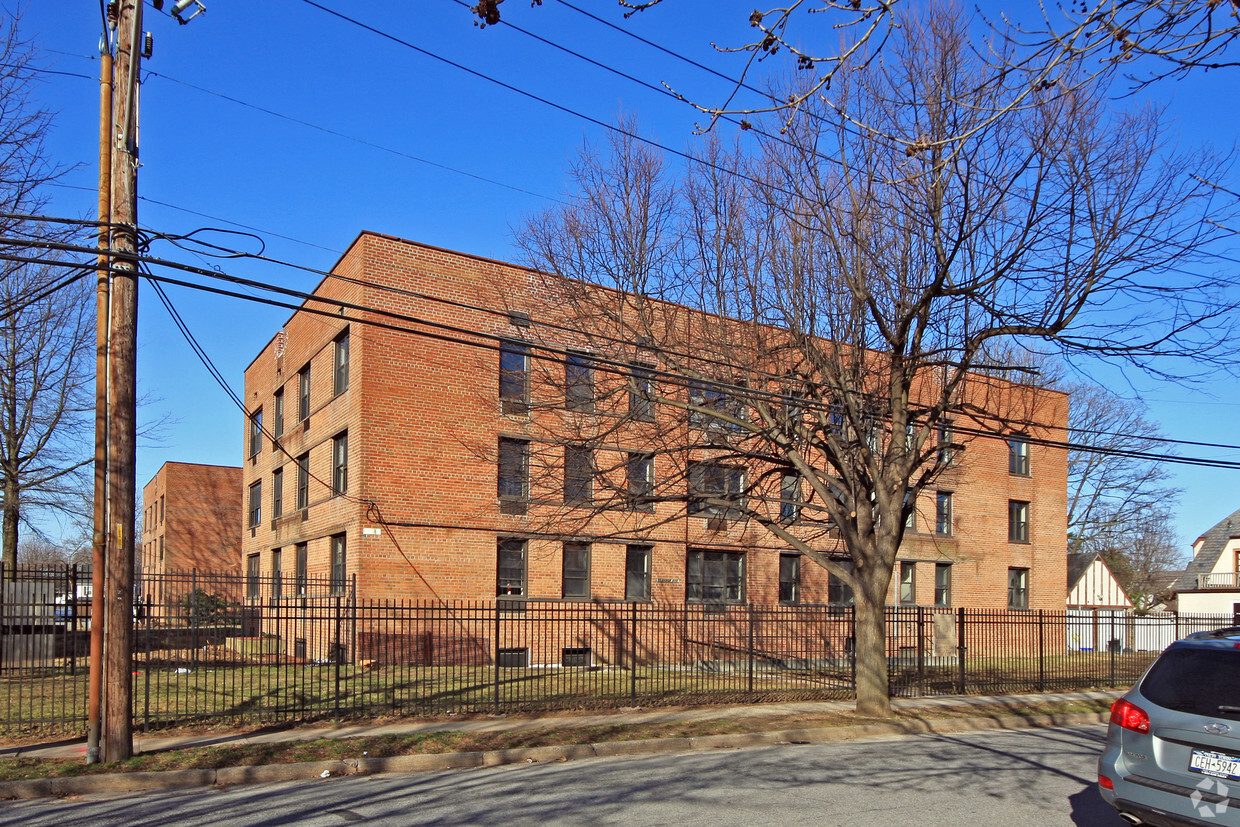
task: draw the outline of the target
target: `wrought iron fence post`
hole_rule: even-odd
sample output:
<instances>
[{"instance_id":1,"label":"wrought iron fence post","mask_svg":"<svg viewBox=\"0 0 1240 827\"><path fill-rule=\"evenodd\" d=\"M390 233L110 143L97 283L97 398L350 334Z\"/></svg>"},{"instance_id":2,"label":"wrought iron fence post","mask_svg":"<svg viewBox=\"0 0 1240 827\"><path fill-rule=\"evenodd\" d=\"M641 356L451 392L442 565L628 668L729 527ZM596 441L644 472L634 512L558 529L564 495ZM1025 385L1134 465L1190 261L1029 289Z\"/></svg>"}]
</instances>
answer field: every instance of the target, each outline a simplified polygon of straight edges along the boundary
<instances>
[{"instance_id":1,"label":"wrought iron fence post","mask_svg":"<svg viewBox=\"0 0 1240 827\"><path fill-rule=\"evenodd\" d=\"M753 604L750 601L747 605L748 614L748 693L752 696L754 689L754 663L755 659L754 655L755 639L755 617Z\"/></svg>"},{"instance_id":2,"label":"wrought iron fence post","mask_svg":"<svg viewBox=\"0 0 1240 827\"><path fill-rule=\"evenodd\" d=\"M500 712L500 659L501 627L500 600L498 596L495 602L494 625L494 640L493 701L495 712Z\"/></svg>"},{"instance_id":3,"label":"wrought iron fence post","mask_svg":"<svg viewBox=\"0 0 1240 827\"><path fill-rule=\"evenodd\" d=\"M1044 636L1044 610L1038 609L1038 641L1039 667L1038 692L1045 692L1045 659Z\"/></svg>"},{"instance_id":4,"label":"wrought iron fence post","mask_svg":"<svg viewBox=\"0 0 1240 827\"><path fill-rule=\"evenodd\" d=\"M919 605L916 609L917 662L918 682L918 696L925 696L925 611L924 607Z\"/></svg>"},{"instance_id":5,"label":"wrought iron fence post","mask_svg":"<svg viewBox=\"0 0 1240 827\"><path fill-rule=\"evenodd\" d=\"M65 599L65 618L68 622L66 634L66 648L69 652L70 668L70 676L76 676L77 644L77 622L76 599L78 579L78 564L74 563L71 567L66 564L66 572L68 581ZM55 612L56 608L54 604L53 609L53 620L55 625Z\"/></svg>"},{"instance_id":6,"label":"wrought iron fence post","mask_svg":"<svg viewBox=\"0 0 1240 827\"><path fill-rule=\"evenodd\" d=\"M850 679L854 697L856 697L857 688L856 677L856 610L855 605L849 607L849 639L851 646L846 646L850 669Z\"/></svg>"},{"instance_id":7,"label":"wrought iron fence post","mask_svg":"<svg viewBox=\"0 0 1240 827\"><path fill-rule=\"evenodd\" d=\"M342 595L338 592L335 596L335 613L333 655L335 667L334 718L338 720L340 716L341 678L341 663L343 659L341 648L342 600Z\"/></svg>"},{"instance_id":8,"label":"wrought iron fence post","mask_svg":"<svg viewBox=\"0 0 1240 827\"><path fill-rule=\"evenodd\" d=\"M1118 647L1113 645L1115 628L1114 630L1115 623L1114 612L1111 612L1109 620L1109 635L1107 645L1109 655L1110 673L1108 685L1113 688L1116 682L1116 651Z\"/></svg>"},{"instance_id":9,"label":"wrought iron fence post","mask_svg":"<svg viewBox=\"0 0 1240 827\"><path fill-rule=\"evenodd\" d=\"M638 662L637 659L637 640L638 606L635 601L630 603L631 609L631 623L629 637L630 659L630 693L631 699L635 700L637 696L637 679L636 675Z\"/></svg>"},{"instance_id":10,"label":"wrought iron fence post","mask_svg":"<svg viewBox=\"0 0 1240 827\"><path fill-rule=\"evenodd\" d=\"M959 607L957 613L957 646L958 668L957 694L965 695L966 679L966 667L965 663L966 649L965 622L965 607Z\"/></svg>"}]
</instances>

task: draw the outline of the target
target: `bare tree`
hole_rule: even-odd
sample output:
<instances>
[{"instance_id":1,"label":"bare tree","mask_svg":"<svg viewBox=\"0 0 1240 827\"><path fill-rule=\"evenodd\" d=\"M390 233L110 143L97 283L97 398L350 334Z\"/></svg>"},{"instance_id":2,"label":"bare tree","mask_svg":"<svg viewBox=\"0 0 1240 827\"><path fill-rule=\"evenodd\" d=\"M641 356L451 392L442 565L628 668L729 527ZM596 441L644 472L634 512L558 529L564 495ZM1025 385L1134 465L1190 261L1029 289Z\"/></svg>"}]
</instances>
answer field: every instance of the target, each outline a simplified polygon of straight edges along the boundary
<instances>
[{"instance_id":1,"label":"bare tree","mask_svg":"<svg viewBox=\"0 0 1240 827\"><path fill-rule=\"evenodd\" d=\"M69 565L90 566L90 550L89 545L79 543L75 546L68 546L57 544L44 537L35 536L21 540L18 554L22 566L40 568L53 568Z\"/></svg>"},{"instance_id":2,"label":"bare tree","mask_svg":"<svg viewBox=\"0 0 1240 827\"><path fill-rule=\"evenodd\" d=\"M1133 454L1158 456L1167 453L1158 425L1147 419L1144 405L1138 401L1125 399L1097 385L1077 383L1064 388L1071 396L1069 469L1068 488L1068 553L1100 551L1111 548L1122 538L1130 539L1142 534L1151 523L1151 514L1165 514L1179 499L1180 491L1170 484L1171 473L1158 460Z\"/></svg>"},{"instance_id":3,"label":"bare tree","mask_svg":"<svg viewBox=\"0 0 1240 827\"><path fill-rule=\"evenodd\" d=\"M72 510L82 483L78 472L89 459L88 413L93 407L89 388L94 324L88 287L79 273L54 260L44 259L20 243L11 243L0 251L0 494L3 498L2 540L4 564L11 569L18 560L19 525L43 509ZM20 38L16 19L9 19L0 35L0 214L0 230L7 239L57 240L56 225L24 217L39 213L45 202L43 186L58 174L43 144L51 117L29 99L36 56Z\"/></svg>"},{"instance_id":4,"label":"bare tree","mask_svg":"<svg viewBox=\"0 0 1240 827\"><path fill-rule=\"evenodd\" d=\"M1167 576L1183 569L1185 555L1180 551L1170 514L1165 511L1146 512L1143 520L1129 520L1127 533L1112 535L1112 544L1100 552L1125 590L1137 611L1146 612L1174 595L1175 578Z\"/></svg>"},{"instance_id":5,"label":"bare tree","mask_svg":"<svg viewBox=\"0 0 1240 827\"><path fill-rule=\"evenodd\" d=\"M1157 357L1192 354L1206 364L1226 358L1216 329L1228 321L1217 281L1175 274L1209 230L1202 222L1206 189L1186 173L1211 167L1210 158L1163 153L1156 113L1111 114L1096 88L1037 96L1036 105L993 114L1011 90L977 80L989 71L971 47L960 15L936 12L908 20L876 62L836 83L835 94L857 118L807 99L802 116L755 158L710 142L677 181L652 151L623 136L614 138L610 157L587 152L573 172L579 190L572 202L529 220L522 238L532 264L550 274L542 298L570 320L578 345L604 355L611 370L634 361L651 365L658 409L680 414L670 425L643 425L645 444L665 457L657 486L641 496L742 524L747 537L762 536L797 551L855 588L857 709L866 715L890 713L883 608L914 500L985 434L1049 436L1048 424L1062 419L1063 398L1026 386L1022 367L996 363L991 355L1031 341L1046 349L1145 366ZM598 444L612 427L584 424L579 438ZM785 503L800 511L795 525L782 519ZM546 440L562 446L561 419ZM883 135L918 136L915 147Z\"/></svg>"}]
</instances>

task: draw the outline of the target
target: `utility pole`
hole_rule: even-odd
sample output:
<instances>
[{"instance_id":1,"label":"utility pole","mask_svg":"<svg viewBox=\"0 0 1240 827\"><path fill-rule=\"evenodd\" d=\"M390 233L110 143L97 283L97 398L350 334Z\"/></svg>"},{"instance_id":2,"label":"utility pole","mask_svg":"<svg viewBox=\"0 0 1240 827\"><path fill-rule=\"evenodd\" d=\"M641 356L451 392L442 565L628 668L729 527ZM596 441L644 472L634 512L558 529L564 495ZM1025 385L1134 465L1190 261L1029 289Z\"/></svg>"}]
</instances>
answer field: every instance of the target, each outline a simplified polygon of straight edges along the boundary
<instances>
[{"instance_id":1,"label":"utility pole","mask_svg":"<svg viewBox=\"0 0 1240 827\"><path fill-rule=\"evenodd\" d=\"M132 687L134 539L136 440L136 342L138 290L137 255L136 177L138 162L138 88L142 34L142 0L120 0L118 11L111 160L112 263L109 296L107 478L107 539L104 624L105 631L102 759L109 762L128 759L132 754Z\"/></svg>"},{"instance_id":2,"label":"utility pole","mask_svg":"<svg viewBox=\"0 0 1240 827\"><path fill-rule=\"evenodd\" d=\"M116 20L109 15L108 25L100 40L101 73L100 77L99 176L98 213L100 223L97 280L96 393L92 557L92 575L87 746L86 763L93 764L100 760L100 719L102 706L105 597L105 575L107 536L106 504L107 432L107 383L109 316L109 296L111 196L112 97L113 83L112 36Z\"/></svg>"}]
</instances>

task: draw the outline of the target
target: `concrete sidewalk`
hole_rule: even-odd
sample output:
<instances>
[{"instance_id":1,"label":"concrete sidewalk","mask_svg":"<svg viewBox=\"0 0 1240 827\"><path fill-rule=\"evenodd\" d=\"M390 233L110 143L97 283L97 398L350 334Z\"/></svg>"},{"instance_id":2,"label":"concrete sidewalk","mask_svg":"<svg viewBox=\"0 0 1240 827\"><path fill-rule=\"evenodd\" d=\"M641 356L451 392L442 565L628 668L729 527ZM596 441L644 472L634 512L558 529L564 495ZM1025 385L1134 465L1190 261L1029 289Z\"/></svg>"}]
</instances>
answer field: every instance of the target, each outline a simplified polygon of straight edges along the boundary
<instances>
[{"instance_id":1,"label":"concrete sidewalk","mask_svg":"<svg viewBox=\"0 0 1240 827\"><path fill-rule=\"evenodd\" d=\"M723 719L818 715L853 711L853 701L785 703L690 709L627 709L597 714L544 717L492 716L455 721L451 720L289 729L241 733L151 737L135 733L134 742L135 753L231 744L241 745L431 732L486 732L604 726L627 726ZM1033 704L1096 700L1114 700L1122 691L1091 691L1085 692L982 696L953 696L892 699L893 708L902 710L1001 706L1017 709ZM0 757L61 758L84 758L87 744L82 740L0 748Z\"/></svg>"}]
</instances>

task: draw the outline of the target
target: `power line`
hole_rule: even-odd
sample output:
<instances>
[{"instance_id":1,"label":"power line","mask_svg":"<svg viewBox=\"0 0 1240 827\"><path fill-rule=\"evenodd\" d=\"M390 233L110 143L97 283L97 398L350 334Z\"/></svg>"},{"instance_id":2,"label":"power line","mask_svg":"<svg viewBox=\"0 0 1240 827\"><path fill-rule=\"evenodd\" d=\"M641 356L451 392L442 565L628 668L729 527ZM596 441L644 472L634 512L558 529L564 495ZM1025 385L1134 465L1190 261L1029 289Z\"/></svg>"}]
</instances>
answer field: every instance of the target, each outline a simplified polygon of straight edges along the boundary
<instances>
[{"instance_id":1,"label":"power line","mask_svg":"<svg viewBox=\"0 0 1240 827\"><path fill-rule=\"evenodd\" d=\"M158 265L255 289L269 291L306 302L314 301L334 307L341 311L346 309L383 316L391 319L442 331L438 334L387 324L379 325L392 330L497 351L513 340L511 336L490 333L354 303L322 297L314 293L284 287L150 256L140 256L136 259L145 265ZM651 370L651 375L683 387L705 385L721 391L754 395L755 389L704 378L697 380L679 373ZM336 313L226 291L221 294L286 308L337 317ZM554 347L538 343L524 342L528 347L551 355L534 358L563 363L573 352L571 348ZM632 366L629 362L590 356L592 363L611 369L603 371L626 376ZM27 243L37 247L72 252L91 253L94 249L56 242L34 240ZM1151 442L1240 450L1240 446L1150 437ZM1110 449L1104 452L1136 458L1178 462L1182 460L1141 452L1118 451ZM1038 444L1099 453L1095 447L1054 440L1040 440ZM715 360L704 360L698 355L661 351L682 358L692 358L732 370L743 370L740 366ZM974 429L975 435L1008 438L1012 435ZM195 283L168 279L170 283L218 292ZM496 314L500 312L455 302L459 307ZM785 394L757 392L776 401L786 398ZM565 326L554 326L564 332L583 334L581 330ZM1111 436L1123 435L1076 429L1081 433ZM487 345L457 336L475 337L494 343ZM344 280L376 287L381 285L354 279ZM16 240L0 238L0 244L18 244ZM439 301L436 297L413 293L416 297ZM362 324L376 324L372 320L353 318ZM767 373L764 378L778 380L782 377ZM612 343L624 343L620 339L611 338ZM58 262L47 262L68 266L74 265ZM963 433L967 430L961 427L956 429ZM1203 459L1203 463L1215 462Z\"/></svg>"}]
</instances>

